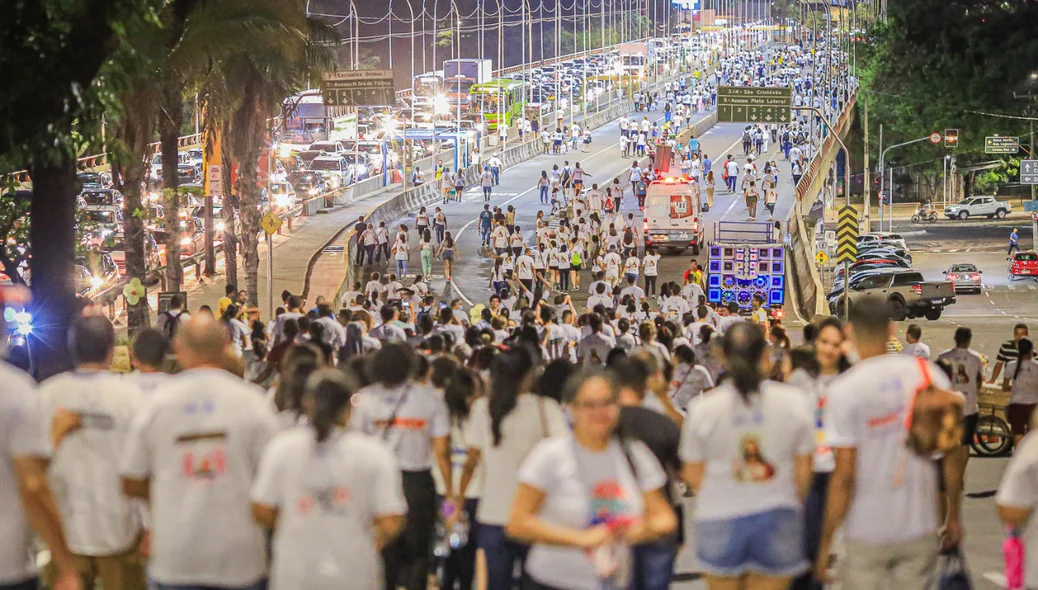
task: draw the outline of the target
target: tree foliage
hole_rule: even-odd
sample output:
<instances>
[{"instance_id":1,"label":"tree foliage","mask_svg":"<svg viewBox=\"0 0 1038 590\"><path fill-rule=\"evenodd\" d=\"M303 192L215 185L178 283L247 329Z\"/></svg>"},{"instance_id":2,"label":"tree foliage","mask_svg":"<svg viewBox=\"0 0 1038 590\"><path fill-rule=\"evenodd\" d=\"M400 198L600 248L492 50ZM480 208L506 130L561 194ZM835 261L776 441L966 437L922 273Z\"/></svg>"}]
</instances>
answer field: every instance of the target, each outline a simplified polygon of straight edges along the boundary
<instances>
[{"instance_id":1,"label":"tree foliage","mask_svg":"<svg viewBox=\"0 0 1038 590\"><path fill-rule=\"evenodd\" d=\"M941 173L945 154L955 155L959 166L998 158L984 153L984 137L992 135L1027 136L1028 122L1011 117L1024 115L1028 105L1013 94L1027 89L1038 60L1038 38L1033 31L1038 18L1038 0L901 0L888 4L888 22L871 29L867 43L859 44L858 61L863 97L869 103L872 158L878 158L878 125L884 124L884 144L888 146L949 129L959 129L959 147L951 150L922 142L891 152L889 157L897 162L926 163L919 169L930 179Z\"/></svg>"}]
</instances>

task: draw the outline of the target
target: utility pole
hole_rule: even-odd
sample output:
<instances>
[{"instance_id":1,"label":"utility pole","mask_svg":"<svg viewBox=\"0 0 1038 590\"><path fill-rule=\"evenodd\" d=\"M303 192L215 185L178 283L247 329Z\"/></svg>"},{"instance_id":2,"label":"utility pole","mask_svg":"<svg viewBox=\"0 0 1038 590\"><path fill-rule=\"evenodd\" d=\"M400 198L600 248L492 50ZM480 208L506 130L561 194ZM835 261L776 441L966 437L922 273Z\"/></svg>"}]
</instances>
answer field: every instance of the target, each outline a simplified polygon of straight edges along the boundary
<instances>
[{"instance_id":1,"label":"utility pole","mask_svg":"<svg viewBox=\"0 0 1038 590\"><path fill-rule=\"evenodd\" d=\"M868 108L868 103L867 98L863 97L863 142L864 146L863 153L864 166L863 175L863 198L864 218L865 232L871 232L871 195L870 172L869 131ZM851 165L848 159L847 166Z\"/></svg>"}]
</instances>

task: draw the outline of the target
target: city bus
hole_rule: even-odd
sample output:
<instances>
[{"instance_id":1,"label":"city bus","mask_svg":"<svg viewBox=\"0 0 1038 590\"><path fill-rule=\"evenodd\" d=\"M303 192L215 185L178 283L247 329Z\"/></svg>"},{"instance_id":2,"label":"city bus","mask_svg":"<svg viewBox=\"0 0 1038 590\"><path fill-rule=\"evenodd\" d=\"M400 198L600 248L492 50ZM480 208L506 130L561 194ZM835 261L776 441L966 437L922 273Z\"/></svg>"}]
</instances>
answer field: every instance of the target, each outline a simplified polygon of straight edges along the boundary
<instances>
[{"instance_id":1,"label":"city bus","mask_svg":"<svg viewBox=\"0 0 1038 590\"><path fill-rule=\"evenodd\" d=\"M524 82L511 79L495 79L485 83L472 85L469 89L470 109L482 113L488 125L488 130L496 130L500 120L504 120L510 128L523 112L526 99Z\"/></svg>"}]
</instances>

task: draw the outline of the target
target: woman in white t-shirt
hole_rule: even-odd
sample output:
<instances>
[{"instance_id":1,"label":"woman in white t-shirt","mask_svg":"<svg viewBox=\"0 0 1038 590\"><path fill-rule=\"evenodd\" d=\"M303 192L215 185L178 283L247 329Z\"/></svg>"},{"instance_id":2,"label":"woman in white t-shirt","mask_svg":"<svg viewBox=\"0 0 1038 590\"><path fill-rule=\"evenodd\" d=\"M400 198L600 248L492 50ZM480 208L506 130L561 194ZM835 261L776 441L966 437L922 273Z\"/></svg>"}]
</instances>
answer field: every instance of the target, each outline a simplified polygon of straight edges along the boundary
<instances>
[{"instance_id":1,"label":"woman in white t-shirt","mask_svg":"<svg viewBox=\"0 0 1038 590\"><path fill-rule=\"evenodd\" d=\"M353 393L346 374L333 368L315 373L307 383L310 428L291 429L274 438L264 451L251 493L253 515L260 524L273 530L273 557L270 572L270 590L337 589L377 590L384 584L380 552L402 529L407 506L402 492L401 475L396 458L382 441L353 429L345 430Z\"/></svg>"},{"instance_id":2,"label":"woman in white t-shirt","mask_svg":"<svg viewBox=\"0 0 1038 590\"><path fill-rule=\"evenodd\" d=\"M1032 341L1025 337L1018 340L1018 360L1007 363L1002 388L1004 392L1011 392L1009 403L1006 409L1006 415L1014 436L1014 440L1017 444L1030 430L1030 420L1038 404L1038 361L1034 360L1033 355L1034 346Z\"/></svg>"},{"instance_id":3,"label":"woman in white t-shirt","mask_svg":"<svg viewBox=\"0 0 1038 590\"><path fill-rule=\"evenodd\" d=\"M234 304L229 304L225 311L222 320L228 333L230 345L236 358L241 358L248 343L249 330L245 323L239 319L240 311L239 307Z\"/></svg>"},{"instance_id":4,"label":"woman in white t-shirt","mask_svg":"<svg viewBox=\"0 0 1038 590\"><path fill-rule=\"evenodd\" d=\"M680 455L684 462L683 477L697 495L695 517L697 538L710 540L697 545L697 557L710 587L786 588L792 579L810 568L803 547L803 505L811 480L811 460L815 445L811 417L803 400L803 394L789 385L763 380L763 359L767 346L762 329L742 321L728 329L723 340L724 363L729 378L709 394L697 397L689 406L683 430Z\"/></svg>"},{"instance_id":5,"label":"woman in white t-shirt","mask_svg":"<svg viewBox=\"0 0 1038 590\"><path fill-rule=\"evenodd\" d=\"M697 364L694 350L689 346L683 345L675 348L674 353L676 364L671 381L669 395L675 407L683 413L687 414L687 409L690 402L704 392L713 388L715 384L709 372L704 366Z\"/></svg>"},{"instance_id":6,"label":"woman in white t-shirt","mask_svg":"<svg viewBox=\"0 0 1038 590\"><path fill-rule=\"evenodd\" d=\"M803 391L808 410L814 419L815 445L812 482L805 504L805 549L808 556L817 556L822 529L831 473L835 468L835 459L832 448L827 444L825 437L825 425L828 390L833 380L851 366L844 353L846 338L842 322L837 317L827 317L818 323L817 332L814 348L815 367L794 369L787 382ZM802 575L794 587L810 588L812 571Z\"/></svg>"},{"instance_id":7,"label":"woman in white t-shirt","mask_svg":"<svg viewBox=\"0 0 1038 590\"><path fill-rule=\"evenodd\" d=\"M474 525L480 496L483 489L483 469L475 472L470 484L465 492L460 512L450 515L447 520L449 532L465 532L464 537L455 537L459 541L451 543L449 552L443 562L442 575L439 587L452 590L457 580L463 590L472 588L476 570L477 529ZM468 446L465 434L473 402L482 395L484 382L480 376L470 369L456 366L448 373L443 390L444 399L449 412L451 427L451 449L454 489L459 490ZM440 470L434 469L437 492L442 501L445 490ZM447 360L451 357L440 357Z\"/></svg>"},{"instance_id":8,"label":"woman in white t-shirt","mask_svg":"<svg viewBox=\"0 0 1038 590\"><path fill-rule=\"evenodd\" d=\"M646 248L645 256L643 258L645 285L645 292L647 296L652 296L656 295L656 283L658 275L658 265L660 257L652 246Z\"/></svg>"},{"instance_id":9,"label":"woman in white t-shirt","mask_svg":"<svg viewBox=\"0 0 1038 590\"><path fill-rule=\"evenodd\" d=\"M587 370L570 378L564 390L572 411L573 434L543 441L534 448L519 470L519 483L507 528L510 536L532 544L525 568L529 584L523 587L539 589L594 590L605 588L626 588L631 578L631 546L656 540L675 531L679 523L662 490L668 479L657 460L643 443L625 438L617 430L620 412L618 387L611 373Z\"/></svg>"},{"instance_id":10,"label":"woman in white t-shirt","mask_svg":"<svg viewBox=\"0 0 1038 590\"><path fill-rule=\"evenodd\" d=\"M484 486L476 513L479 547L485 552L487 569L487 588L512 588L512 574L515 564L522 564L526 557L528 547L505 536L505 529L518 483L518 472L530 451L542 439L561 436L568 432L565 417L558 402L533 392L532 379L533 359L525 349L517 349L497 355L491 363L489 396L474 400L465 431L468 453L458 492L466 495L477 469L482 466Z\"/></svg>"}]
</instances>

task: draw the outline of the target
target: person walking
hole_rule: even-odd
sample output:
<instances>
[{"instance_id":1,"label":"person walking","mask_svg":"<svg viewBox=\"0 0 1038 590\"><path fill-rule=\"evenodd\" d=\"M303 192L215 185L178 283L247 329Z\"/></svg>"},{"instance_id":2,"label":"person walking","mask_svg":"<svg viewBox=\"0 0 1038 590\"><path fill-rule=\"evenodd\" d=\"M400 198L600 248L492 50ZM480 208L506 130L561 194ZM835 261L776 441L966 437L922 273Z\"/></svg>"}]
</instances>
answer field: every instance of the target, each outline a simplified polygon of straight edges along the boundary
<instances>
[{"instance_id":1,"label":"person walking","mask_svg":"<svg viewBox=\"0 0 1038 590\"><path fill-rule=\"evenodd\" d=\"M450 197L450 192L454 187L454 180L449 168L445 168L443 172L442 177L440 180L440 185L442 196L442 204L446 205Z\"/></svg>"},{"instance_id":2,"label":"person walking","mask_svg":"<svg viewBox=\"0 0 1038 590\"><path fill-rule=\"evenodd\" d=\"M815 565L815 578L824 584L832 581L829 571L833 536L842 526L846 549L840 563L840 586L848 590L885 588L890 584L905 588L927 588L933 580L940 545L948 549L961 543L962 535L960 511L962 474L956 453L946 454L942 460L946 495L939 512L938 469L932 457L922 456L906 447L906 408L911 406L920 390L930 386L947 391L952 384L934 363L907 355L887 354L887 342L893 328L886 300L868 296L856 302L850 313L851 338L861 360L829 384L825 417L825 442L833 449L835 462L829 485L825 518ZM945 513L942 542L938 545L939 513Z\"/></svg>"},{"instance_id":3,"label":"person walking","mask_svg":"<svg viewBox=\"0 0 1038 590\"><path fill-rule=\"evenodd\" d=\"M489 246L490 242L490 237L493 221L493 214L491 213L489 204L485 204L478 217L481 240L481 247L485 248Z\"/></svg>"},{"instance_id":4,"label":"person walking","mask_svg":"<svg viewBox=\"0 0 1038 590\"><path fill-rule=\"evenodd\" d=\"M437 244L438 245L443 242L446 228L446 217L441 208L436 206L433 217L433 226Z\"/></svg>"},{"instance_id":5,"label":"person walking","mask_svg":"<svg viewBox=\"0 0 1038 590\"><path fill-rule=\"evenodd\" d=\"M409 245L404 239L398 239L393 247L393 251L396 267L397 275L402 278L406 276L407 272L407 265L409 258Z\"/></svg>"},{"instance_id":6,"label":"person walking","mask_svg":"<svg viewBox=\"0 0 1038 590\"><path fill-rule=\"evenodd\" d=\"M352 407L349 423L351 430L381 439L391 450L399 466L407 512L403 535L383 546L385 588L397 588L400 584L409 590L426 590L430 568L430 544L437 512L435 484L431 471L433 463L437 464L444 478L445 497L454 498L449 436L450 430L449 414L443 398L432 388L414 379L418 366L414 352L405 344L389 342L376 352L367 365L374 383L358 391L351 401ZM452 501L444 504L445 511L455 509Z\"/></svg>"},{"instance_id":7,"label":"person walking","mask_svg":"<svg viewBox=\"0 0 1038 590\"><path fill-rule=\"evenodd\" d=\"M493 176L488 165L486 166L481 173L480 178L480 182L485 202L490 202L492 189L494 184L493 180Z\"/></svg>"},{"instance_id":8,"label":"person walking","mask_svg":"<svg viewBox=\"0 0 1038 590\"><path fill-rule=\"evenodd\" d=\"M744 194L746 206L749 214L748 219L750 221L754 221L756 216L757 205L759 198L759 193L755 181L750 180Z\"/></svg>"},{"instance_id":9,"label":"person walking","mask_svg":"<svg viewBox=\"0 0 1038 590\"><path fill-rule=\"evenodd\" d=\"M708 394L697 396L690 404L683 429L680 453L684 463L683 478L696 495L695 524L697 539L725 539L727 541L697 543L697 556L710 588L786 588L793 577L811 568L803 552L803 506L811 480L811 458L815 447L811 417L801 391L781 383L766 380L761 368L767 345L762 329L750 323L743 321L727 329L721 345L728 379Z\"/></svg>"},{"instance_id":10,"label":"person walking","mask_svg":"<svg viewBox=\"0 0 1038 590\"><path fill-rule=\"evenodd\" d=\"M459 170L454 176L454 183L452 195L454 200L461 203L465 185L464 174L462 170ZM485 194L485 200L487 200Z\"/></svg>"},{"instance_id":11,"label":"person walking","mask_svg":"<svg viewBox=\"0 0 1038 590\"><path fill-rule=\"evenodd\" d=\"M1031 338L1024 337L1017 342L1018 352L1018 358L1007 364L1002 384L1002 392L1010 392L1010 399L1006 411L1006 416L1012 430L1015 443L1019 444L1020 440L1029 432L1032 414L1038 405L1038 361L1034 360L1034 346Z\"/></svg>"},{"instance_id":12,"label":"person walking","mask_svg":"<svg viewBox=\"0 0 1038 590\"><path fill-rule=\"evenodd\" d=\"M1009 243L1007 252L1007 256L1011 255L1014 250L1020 251L1019 244L1019 240L1018 229L1014 227L1011 232L1009 238Z\"/></svg>"},{"instance_id":13,"label":"person walking","mask_svg":"<svg viewBox=\"0 0 1038 590\"><path fill-rule=\"evenodd\" d=\"M729 193L734 193L737 185L737 180L740 169L739 165L731 155L729 155L725 163L724 168L726 175L725 179L727 188Z\"/></svg>"},{"instance_id":14,"label":"person walking","mask_svg":"<svg viewBox=\"0 0 1038 590\"><path fill-rule=\"evenodd\" d=\"M617 432L620 413L619 384L610 372L588 370L571 377L564 388L564 398L570 401L573 423L572 434L542 441L530 452L519 471L519 482L507 527L510 537L532 544L525 567L531 589L597 590L603 587L627 587L631 577L632 547L662 539L674 533L678 520L662 491L668 479L659 463L643 442L629 439Z\"/></svg>"},{"instance_id":15,"label":"person walking","mask_svg":"<svg viewBox=\"0 0 1038 590\"><path fill-rule=\"evenodd\" d=\"M347 588L361 590L380 587L385 577L380 551L392 542L403 528L408 507L404 496L399 462L386 444L376 436L345 428L350 419L353 387L344 371L329 368L317 371L305 383L308 427L290 429L275 437L266 448L251 492L252 514L259 524L273 533L270 589L277 590L300 588L326 590Z\"/></svg>"},{"instance_id":16,"label":"person walking","mask_svg":"<svg viewBox=\"0 0 1038 590\"><path fill-rule=\"evenodd\" d=\"M449 285L452 281L452 276L453 264L456 258L459 262L462 259L460 253L456 247L451 232L446 232L445 238L439 246L438 255L442 257L444 263L445 279Z\"/></svg>"},{"instance_id":17,"label":"person walking","mask_svg":"<svg viewBox=\"0 0 1038 590\"><path fill-rule=\"evenodd\" d=\"M506 536L505 529L518 485L520 467L534 446L542 440L565 435L569 431L562 408L556 400L547 397L532 378L533 359L526 349L519 348L497 355L489 367L489 395L473 402L465 433L468 449L458 493L464 495L476 474L477 467L483 469L483 494L475 515L479 526L478 542L486 557L487 569L487 587L507 590L513 587L513 572L517 563L522 571L528 546Z\"/></svg>"},{"instance_id":18,"label":"person walking","mask_svg":"<svg viewBox=\"0 0 1038 590\"><path fill-rule=\"evenodd\" d=\"M434 246L432 242L432 235L427 228L421 235L419 243L420 260L422 268L423 277L430 278L432 270L432 261L434 254Z\"/></svg>"},{"instance_id":19,"label":"person walking","mask_svg":"<svg viewBox=\"0 0 1038 590\"><path fill-rule=\"evenodd\" d=\"M707 196L707 202L709 209L713 209L714 205L715 181L714 175L712 169L706 172L705 182L706 184L705 188Z\"/></svg>"},{"instance_id":20,"label":"person walking","mask_svg":"<svg viewBox=\"0 0 1038 590\"><path fill-rule=\"evenodd\" d=\"M502 163L497 154L493 154L488 162L495 186L500 185L500 175L502 168Z\"/></svg>"},{"instance_id":21,"label":"person walking","mask_svg":"<svg viewBox=\"0 0 1038 590\"><path fill-rule=\"evenodd\" d=\"M539 202L542 204L550 204L549 189L551 185L551 181L548 177L547 171L542 170L537 184L539 192Z\"/></svg>"}]
</instances>

